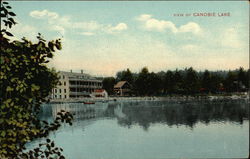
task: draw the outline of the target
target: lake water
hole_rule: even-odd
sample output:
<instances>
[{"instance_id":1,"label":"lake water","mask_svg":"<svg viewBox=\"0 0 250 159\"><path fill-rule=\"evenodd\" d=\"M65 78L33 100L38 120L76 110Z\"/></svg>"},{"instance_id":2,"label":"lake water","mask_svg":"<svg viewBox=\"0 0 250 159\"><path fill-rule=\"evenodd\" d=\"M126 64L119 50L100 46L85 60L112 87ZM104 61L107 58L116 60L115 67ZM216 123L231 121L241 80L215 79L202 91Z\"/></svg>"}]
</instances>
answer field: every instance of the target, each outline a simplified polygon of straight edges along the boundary
<instances>
[{"instance_id":1,"label":"lake water","mask_svg":"<svg viewBox=\"0 0 250 159\"><path fill-rule=\"evenodd\" d=\"M55 141L56 145L64 149L64 155L69 159L151 159L180 158L239 158L248 157L249 151L249 104L244 101L212 101L182 102L150 101L129 101L119 102L99 103L89 105L78 103L57 104L45 105L42 107L41 118L50 121L54 119L57 112L63 109L75 113L74 118L73 126L63 125L58 131L51 133L49 137ZM39 143L37 141L31 145Z\"/></svg>"}]
</instances>

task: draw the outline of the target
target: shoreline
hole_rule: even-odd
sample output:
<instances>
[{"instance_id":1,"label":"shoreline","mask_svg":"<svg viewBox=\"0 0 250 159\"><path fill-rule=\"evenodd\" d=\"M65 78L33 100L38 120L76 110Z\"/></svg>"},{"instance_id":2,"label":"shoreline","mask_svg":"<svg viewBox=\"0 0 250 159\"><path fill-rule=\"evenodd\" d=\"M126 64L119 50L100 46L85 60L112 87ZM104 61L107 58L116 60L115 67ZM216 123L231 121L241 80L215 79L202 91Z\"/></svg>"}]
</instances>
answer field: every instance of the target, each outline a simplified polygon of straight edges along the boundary
<instances>
[{"instance_id":1,"label":"shoreline","mask_svg":"<svg viewBox=\"0 0 250 159\"><path fill-rule=\"evenodd\" d=\"M106 98L98 97L92 98L94 97L89 98L87 97L83 98L63 99L52 99L47 103L51 104L70 103L74 103L93 102L102 102L102 103L118 101L173 101L180 102L199 101L225 101L244 100L248 102L249 102L249 95L247 94L233 94L231 95L209 95L183 96L179 95L165 96L156 96L132 97L122 96L124 97L118 96L113 96Z\"/></svg>"}]
</instances>

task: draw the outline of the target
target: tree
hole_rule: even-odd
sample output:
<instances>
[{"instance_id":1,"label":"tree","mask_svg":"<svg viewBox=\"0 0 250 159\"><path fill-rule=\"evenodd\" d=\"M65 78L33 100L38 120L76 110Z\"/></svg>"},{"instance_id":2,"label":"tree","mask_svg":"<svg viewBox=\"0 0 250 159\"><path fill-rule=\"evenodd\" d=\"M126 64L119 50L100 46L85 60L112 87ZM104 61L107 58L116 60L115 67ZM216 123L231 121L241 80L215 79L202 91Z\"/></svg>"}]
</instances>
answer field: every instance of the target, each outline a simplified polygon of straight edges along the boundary
<instances>
[{"instance_id":1,"label":"tree","mask_svg":"<svg viewBox=\"0 0 250 159\"><path fill-rule=\"evenodd\" d=\"M0 58L0 136L0 158L9 158L14 159L19 158L23 159L28 158L56 158L64 158L61 153L62 149L55 146L55 142L48 139L44 142L40 143L38 147L25 153L25 144L38 138L47 137L50 132L59 128L62 121L71 124L73 117L69 112L62 111L58 113L54 122L50 123L39 120L38 115L41 103L45 102L50 92L58 83L57 73L53 69L49 69L46 65L53 56L56 51L61 49L61 44L60 39L54 40L47 42L42 38L40 34L37 36L38 42L34 43L24 38L20 41L10 41L8 36L14 36L6 30L16 24L13 18L16 14L10 11L11 8L7 2L1 2L1 19L6 27L6 29L1 28L0 39L1 44L0 49L1 53Z\"/></svg>"},{"instance_id":2,"label":"tree","mask_svg":"<svg viewBox=\"0 0 250 159\"><path fill-rule=\"evenodd\" d=\"M207 93L212 91L212 76L208 70L205 70L205 71L202 76L201 81L201 86L203 90L204 88L204 92L206 92Z\"/></svg>"},{"instance_id":3,"label":"tree","mask_svg":"<svg viewBox=\"0 0 250 159\"><path fill-rule=\"evenodd\" d=\"M211 87L211 76L209 71L208 70L204 70L206 71L204 72L202 77L201 84L202 88L203 88L207 91L209 91Z\"/></svg>"},{"instance_id":4,"label":"tree","mask_svg":"<svg viewBox=\"0 0 250 159\"><path fill-rule=\"evenodd\" d=\"M250 82L250 69L248 69L247 73L246 71L247 77L245 78L247 78L246 82L246 86L249 90Z\"/></svg>"},{"instance_id":5,"label":"tree","mask_svg":"<svg viewBox=\"0 0 250 159\"><path fill-rule=\"evenodd\" d=\"M248 86L248 82L249 82L247 75L247 71L246 73L242 67L241 66L238 72L238 76L237 74L238 77L237 78L239 83L244 85L246 88Z\"/></svg>"},{"instance_id":6,"label":"tree","mask_svg":"<svg viewBox=\"0 0 250 159\"><path fill-rule=\"evenodd\" d=\"M211 73L210 82L210 89L209 90L213 93L214 93L218 92L220 88L222 83L223 83L223 78L216 73L212 74Z\"/></svg>"},{"instance_id":7,"label":"tree","mask_svg":"<svg viewBox=\"0 0 250 159\"><path fill-rule=\"evenodd\" d=\"M174 82L173 86L174 84L174 92L177 93L183 93L184 87L183 89L184 82L183 84L184 80L184 79L181 73L179 72L181 71L176 70L173 77Z\"/></svg>"},{"instance_id":8,"label":"tree","mask_svg":"<svg viewBox=\"0 0 250 159\"><path fill-rule=\"evenodd\" d=\"M165 73L164 83L164 87L165 93L167 90L167 92L171 94L171 93L175 92L174 91L175 84L174 75L172 71L167 71L166 75Z\"/></svg>"},{"instance_id":9,"label":"tree","mask_svg":"<svg viewBox=\"0 0 250 159\"><path fill-rule=\"evenodd\" d=\"M196 71L192 69L194 68L191 67L190 68L186 70L186 74L184 82L186 84L184 85L186 93L193 94L197 92L199 87L198 81L198 77Z\"/></svg>"},{"instance_id":10,"label":"tree","mask_svg":"<svg viewBox=\"0 0 250 159\"><path fill-rule=\"evenodd\" d=\"M114 94L114 86L116 82L114 77L108 77L104 78L102 82L103 84L103 89L105 89L108 93L109 94Z\"/></svg>"},{"instance_id":11,"label":"tree","mask_svg":"<svg viewBox=\"0 0 250 159\"><path fill-rule=\"evenodd\" d=\"M148 82L149 72L147 68L148 67L144 67L139 74L138 77L135 82L136 91L137 91L139 95L146 95L148 94L149 84Z\"/></svg>"},{"instance_id":12,"label":"tree","mask_svg":"<svg viewBox=\"0 0 250 159\"><path fill-rule=\"evenodd\" d=\"M223 84L224 84L225 90L228 92L232 92L237 91L237 74L234 72L230 71L228 72Z\"/></svg>"},{"instance_id":13,"label":"tree","mask_svg":"<svg viewBox=\"0 0 250 159\"><path fill-rule=\"evenodd\" d=\"M122 71L117 73L116 75L117 77L116 76L117 82L120 81L126 81L130 83L132 85L134 81L133 75L132 74L130 70L128 68L126 71Z\"/></svg>"},{"instance_id":14,"label":"tree","mask_svg":"<svg viewBox=\"0 0 250 159\"><path fill-rule=\"evenodd\" d=\"M147 82L148 82L148 94L151 95L155 95L159 94L161 90L162 82L161 78L156 74L153 72L149 74Z\"/></svg>"}]
</instances>

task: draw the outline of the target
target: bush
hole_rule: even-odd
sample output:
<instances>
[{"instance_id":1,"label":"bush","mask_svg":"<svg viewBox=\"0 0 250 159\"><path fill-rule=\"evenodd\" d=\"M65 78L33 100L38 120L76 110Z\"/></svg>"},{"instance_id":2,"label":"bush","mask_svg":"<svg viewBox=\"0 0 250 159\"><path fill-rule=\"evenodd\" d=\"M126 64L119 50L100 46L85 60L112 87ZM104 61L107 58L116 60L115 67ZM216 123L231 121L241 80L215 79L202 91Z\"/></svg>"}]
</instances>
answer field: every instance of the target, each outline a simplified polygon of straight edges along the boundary
<instances>
[{"instance_id":1,"label":"bush","mask_svg":"<svg viewBox=\"0 0 250 159\"><path fill-rule=\"evenodd\" d=\"M70 113L63 111L58 113L57 117L53 123L48 123L45 121L40 121L37 116L39 112L41 103L45 102L51 91L59 82L56 71L47 67L46 65L53 56L56 50L61 50L61 43L59 39L46 42L39 33L37 37L38 42L34 43L24 38L20 41L12 41L8 38L13 35L5 29L1 29L0 38L1 45L0 49L1 53L0 58L0 136L0 157L3 158L46 158L50 158L54 157L59 158L64 158L61 153L62 149L55 146L54 142L48 139L43 143L39 144L39 147L29 151L25 151L25 144L39 138L48 136L49 132L56 130L62 121L71 124L73 117ZM9 28L16 24L13 18L16 14L10 11L11 8L7 2L1 2L1 20L6 27Z\"/></svg>"}]
</instances>

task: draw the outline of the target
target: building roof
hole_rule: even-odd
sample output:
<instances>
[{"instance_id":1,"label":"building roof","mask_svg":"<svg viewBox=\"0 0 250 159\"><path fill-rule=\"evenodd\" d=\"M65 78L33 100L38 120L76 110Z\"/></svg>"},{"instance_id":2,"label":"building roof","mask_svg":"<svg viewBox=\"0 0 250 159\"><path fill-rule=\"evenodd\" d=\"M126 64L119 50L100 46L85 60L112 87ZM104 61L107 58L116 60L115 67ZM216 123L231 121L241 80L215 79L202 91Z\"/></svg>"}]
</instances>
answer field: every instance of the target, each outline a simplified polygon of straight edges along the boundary
<instances>
[{"instance_id":1,"label":"building roof","mask_svg":"<svg viewBox=\"0 0 250 159\"><path fill-rule=\"evenodd\" d=\"M85 73L79 73L73 72L59 71L59 73L66 75L70 77L75 77L79 76L86 77L90 77L90 75Z\"/></svg>"},{"instance_id":2,"label":"building roof","mask_svg":"<svg viewBox=\"0 0 250 159\"><path fill-rule=\"evenodd\" d=\"M116 88L120 88L124 86L126 82L127 83L129 82L126 81L120 81L113 87Z\"/></svg>"},{"instance_id":3,"label":"building roof","mask_svg":"<svg viewBox=\"0 0 250 159\"><path fill-rule=\"evenodd\" d=\"M59 71L59 74L67 76L69 79L74 80L89 80L94 81L92 80L98 81L102 81L97 79L97 78L85 73L77 73L73 72Z\"/></svg>"}]
</instances>

